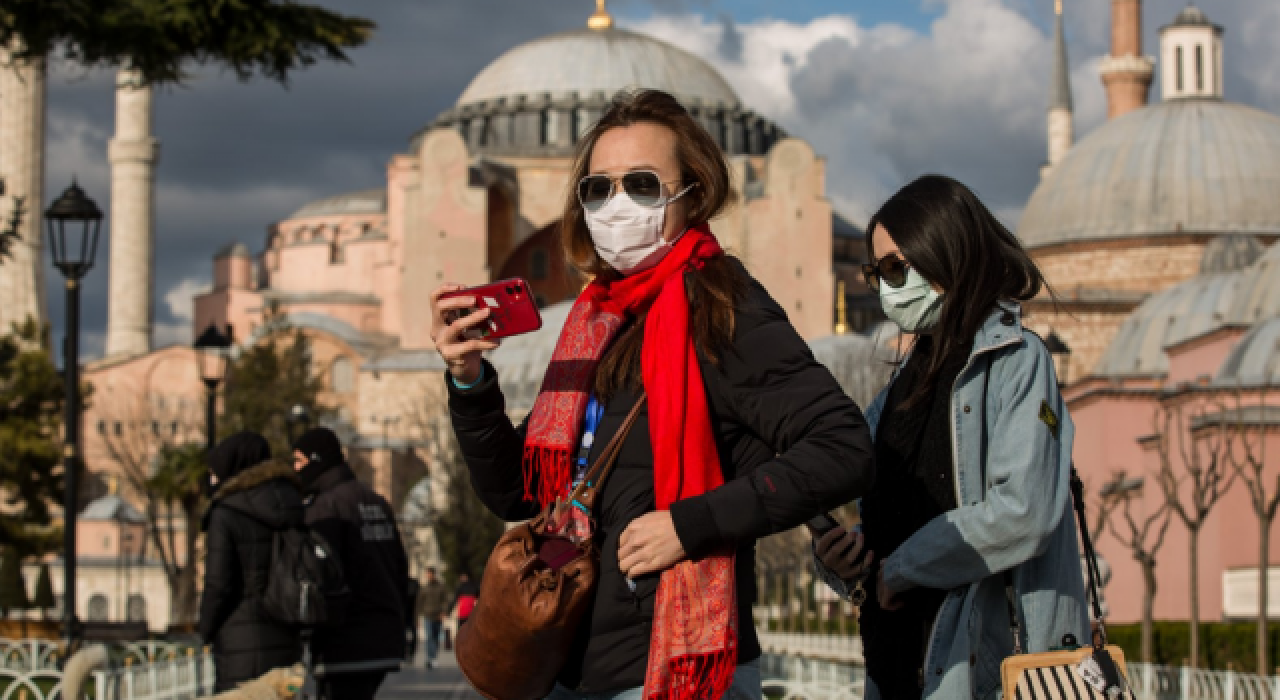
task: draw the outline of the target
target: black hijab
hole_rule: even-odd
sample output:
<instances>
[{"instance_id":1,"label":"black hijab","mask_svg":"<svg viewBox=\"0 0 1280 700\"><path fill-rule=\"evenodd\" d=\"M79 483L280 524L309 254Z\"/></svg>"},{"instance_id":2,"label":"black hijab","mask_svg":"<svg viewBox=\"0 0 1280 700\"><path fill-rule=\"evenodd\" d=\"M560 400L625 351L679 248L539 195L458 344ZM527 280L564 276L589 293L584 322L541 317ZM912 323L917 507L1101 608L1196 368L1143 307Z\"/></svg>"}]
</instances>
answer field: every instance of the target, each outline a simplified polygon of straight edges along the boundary
<instances>
[{"instance_id":1,"label":"black hijab","mask_svg":"<svg viewBox=\"0 0 1280 700\"><path fill-rule=\"evenodd\" d=\"M211 485L210 493L216 491L219 485L223 484L238 474L270 459L271 453L268 441L262 436L256 433L245 431L230 436L214 447L208 456L207 461L211 474L217 477L217 485Z\"/></svg>"}]
</instances>

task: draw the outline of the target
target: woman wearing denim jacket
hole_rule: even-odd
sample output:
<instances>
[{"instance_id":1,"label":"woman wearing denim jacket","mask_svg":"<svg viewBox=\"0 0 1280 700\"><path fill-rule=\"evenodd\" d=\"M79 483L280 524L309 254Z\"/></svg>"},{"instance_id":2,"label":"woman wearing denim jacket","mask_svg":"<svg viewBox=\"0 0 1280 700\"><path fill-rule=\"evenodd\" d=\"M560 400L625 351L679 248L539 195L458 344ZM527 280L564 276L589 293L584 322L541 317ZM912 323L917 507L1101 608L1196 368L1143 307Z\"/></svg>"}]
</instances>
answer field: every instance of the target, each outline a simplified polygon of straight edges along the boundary
<instances>
[{"instance_id":1,"label":"woman wearing denim jacket","mask_svg":"<svg viewBox=\"0 0 1280 700\"><path fill-rule=\"evenodd\" d=\"M860 580L868 594L860 612L868 677L866 698L999 698L1001 663L1014 649L1007 590L1011 586L1026 652L1042 652L1062 644L1065 635L1087 640L1088 618L1070 492L1073 426L1060 395L1051 358L1041 338L1023 327L1019 302L1034 299L1046 286L1042 275L1016 239L963 184L941 176L925 176L904 188L886 203L869 223L867 281L880 294L884 311L912 341L890 384L865 412L875 437L877 480L871 492L861 501L862 533L837 529L814 543L824 580L846 597Z\"/></svg>"}]
</instances>

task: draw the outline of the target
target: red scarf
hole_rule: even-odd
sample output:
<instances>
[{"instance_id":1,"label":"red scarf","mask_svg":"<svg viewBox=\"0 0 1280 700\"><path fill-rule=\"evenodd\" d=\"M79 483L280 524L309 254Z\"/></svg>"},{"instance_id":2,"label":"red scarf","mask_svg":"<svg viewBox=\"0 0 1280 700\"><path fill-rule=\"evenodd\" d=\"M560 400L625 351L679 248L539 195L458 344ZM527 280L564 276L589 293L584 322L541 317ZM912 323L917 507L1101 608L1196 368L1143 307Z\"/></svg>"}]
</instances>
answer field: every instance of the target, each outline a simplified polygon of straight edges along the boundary
<instances>
[{"instance_id":1,"label":"red scarf","mask_svg":"<svg viewBox=\"0 0 1280 700\"><path fill-rule=\"evenodd\" d=\"M646 315L642 354L642 379L648 398L648 413L654 464L654 488L657 509L666 511L672 503L710 491L724 483L701 373L692 339L684 272L702 267L706 261L724 254L706 224L688 230L659 264L649 270L608 282L594 281L582 292L568 316L529 419L524 456L525 495L545 506L568 494L571 457L579 441L596 367L626 321ZM644 691L645 699L702 700L724 696L732 681L737 659L737 612L733 554L728 553L680 563L661 574Z\"/></svg>"}]
</instances>

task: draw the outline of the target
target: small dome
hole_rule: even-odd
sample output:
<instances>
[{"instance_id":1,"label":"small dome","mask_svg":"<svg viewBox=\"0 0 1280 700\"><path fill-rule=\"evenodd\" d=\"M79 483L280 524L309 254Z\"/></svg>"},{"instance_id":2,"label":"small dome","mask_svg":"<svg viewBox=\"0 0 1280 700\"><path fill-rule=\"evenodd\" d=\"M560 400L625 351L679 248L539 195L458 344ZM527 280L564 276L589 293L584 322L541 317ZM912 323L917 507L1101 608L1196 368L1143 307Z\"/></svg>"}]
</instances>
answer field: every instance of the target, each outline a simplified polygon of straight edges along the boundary
<instances>
[{"instance_id":1,"label":"small dome","mask_svg":"<svg viewBox=\"0 0 1280 700\"><path fill-rule=\"evenodd\" d=\"M1017 235L1031 248L1067 243L1189 233L1228 234L1280 234L1280 117L1250 107L1213 100L1175 100L1138 110L1109 122L1080 142L1033 193L1020 223Z\"/></svg>"},{"instance_id":2,"label":"small dome","mask_svg":"<svg viewBox=\"0 0 1280 700\"><path fill-rule=\"evenodd\" d=\"M498 372L500 384L509 410L527 411L531 409L541 387L543 378L573 302L566 301L541 309L543 327L536 332L505 339L489 359Z\"/></svg>"},{"instance_id":3,"label":"small dome","mask_svg":"<svg viewBox=\"0 0 1280 700\"><path fill-rule=\"evenodd\" d=\"M1226 324L1231 307L1243 285L1243 275L1238 272L1198 276L1153 296L1140 305L1122 324L1095 369L1095 375L1107 377L1153 377L1166 375L1169 369L1166 348L1214 330Z\"/></svg>"},{"instance_id":4,"label":"small dome","mask_svg":"<svg viewBox=\"0 0 1280 700\"><path fill-rule=\"evenodd\" d=\"M1273 386L1280 385L1280 316L1255 325L1239 342L1232 350L1219 372L1215 383L1231 386Z\"/></svg>"},{"instance_id":5,"label":"small dome","mask_svg":"<svg viewBox=\"0 0 1280 700\"><path fill-rule=\"evenodd\" d=\"M110 494L89 503L79 517L80 521L91 522L115 522L131 524L142 524L146 522L145 517L133 506L116 494Z\"/></svg>"},{"instance_id":6,"label":"small dome","mask_svg":"<svg viewBox=\"0 0 1280 700\"><path fill-rule=\"evenodd\" d=\"M620 29L580 29L550 35L513 48L491 63L476 76L457 101L458 106L519 96L534 96L545 93L555 98L576 93L583 97L600 92L607 97L626 87L656 88L671 93L684 101L699 100L709 105L738 106L739 98L722 76L706 62L690 53L658 39Z\"/></svg>"},{"instance_id":7,"label":"small dome","mask_svg":"<svg viewBox=\"0 0 1280 700\"><path fill-rule=\"evenodd\" d=\"M1242 278L1239 290L1229 312L1229 318L1232 323L1253 324L1261 320L1280 315L1280 244L1272 244L1255 264L1240 274Z\"/></svg>"},{"instance_id":8,"label":"small dome","mask_svg":"<svg viewBox=\"0 0 1280 700\"><path fill-rule=\"evenodd\" d=\"M341 194L314 201L303 206L292 214L288 219L297 219L328 216L364 214L381 214L386 212L386 189L372 189Z\"/></svg>"},{"instance_id":9,"label":"small dome","mask_svg":"<svg viewBox=\"0 0 1280 700\"><path fill-rule=\"evenodd\" d=\"M1213 27L1215 26L1201 9L1193 5L1190 5L1180 12L1169 26L1172 27Z\"/></svg>"},{"instance_id":10,"label":"small dome","mask_svg":"<svg viewBox=\"0 0 1280 700\"><path fill-rule=\"evenodd\" d=\"M1266 247L1253 236L1238 234L1217 237L1207 245L1202 258L1200 269L1201 274L1213 274L1240 271L1254 264L1266 251Z\"/></svg>"}]
</instances>

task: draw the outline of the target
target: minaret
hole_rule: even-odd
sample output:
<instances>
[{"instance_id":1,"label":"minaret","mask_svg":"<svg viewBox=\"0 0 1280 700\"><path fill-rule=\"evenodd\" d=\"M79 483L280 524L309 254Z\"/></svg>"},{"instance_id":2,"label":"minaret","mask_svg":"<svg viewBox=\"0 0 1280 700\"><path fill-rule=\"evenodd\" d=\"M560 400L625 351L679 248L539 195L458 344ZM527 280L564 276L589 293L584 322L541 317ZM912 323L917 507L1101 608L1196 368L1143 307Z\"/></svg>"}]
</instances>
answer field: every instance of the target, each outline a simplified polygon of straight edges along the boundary
<instances>
[{"instance_id":1,"label":"minaret","mask_svg":"<svg viewBox=\"0 0 1280 700\"><path fill-rule=\"evenodd\" d=\"M1062 0L1055 0L1055 49L1054 64L1047 120L1048 136L1048 163L1042 170L1042 178L1047 178L1054 168L1064 159L1074 143L1074 129L1073 106L1064 25Z\"/></svg>"},{"instance_id":2,"label":"minaret","mask_svg":"<svg viewBox=\"0 0 1280 700\"><path fill-rule=\"evenodd\" d=\"M1223 86L1223 28L1211 22L1200 8L1190 5L1181 12L1171 24L1160 29L1161 51L1162 96L1164 100L1187 99L1222 99L1224 95Z\"/></svg>"},{"instance_id":3,"label":"minaret","mask_svg":"<svg viewBox=\"0 0 1280 700\"><path fill-rule=\"evenodd\" d=\"M46 321L42 249L44 198L44 176L46 68L44 59L29 62L16 60L8 49L0 49L0 176L5 190L0 198L0 227L7 227L20 199L23 212L19 233L20 237L11 247L9 257L0 260L0 335L9 333L13 324L32 318L40 322Z\"/></svg>"},{"instance_id":4,"label":"minaret","mask_svg":"<svg viewBox=\"0 0 1280 700\"><path fill-rule=\"evenodd\" d=\"M1110 55L1103 59L1100 69L1108 100L1108 118L1112 119L1146 106L1154 71L1154 60L1142 54L1142 0L1112 0L1112 46Z\"/></svg>"},{"instance_id":5,"label":"minaret","mask_svg":"<svg viewBox=\"0 0 1280 700\"><path fill-rule=\"evenodd\" d=\"M133 356L150 352L153 316L154 258L154 168L158 155L158 142L152 136L153 105L152 90L134 70L120 70L116 82L116 114L115 137L109 142L108 153L111 165L110 258L106 356Z\"/></svg>"}]
</instances>

